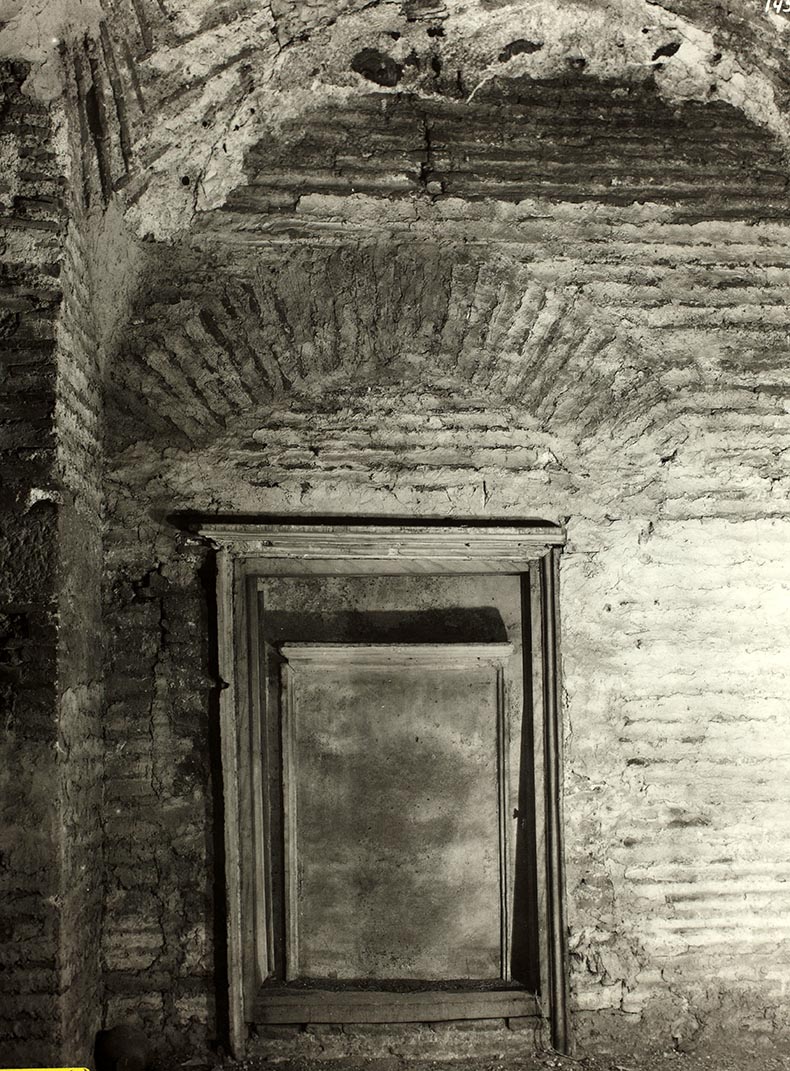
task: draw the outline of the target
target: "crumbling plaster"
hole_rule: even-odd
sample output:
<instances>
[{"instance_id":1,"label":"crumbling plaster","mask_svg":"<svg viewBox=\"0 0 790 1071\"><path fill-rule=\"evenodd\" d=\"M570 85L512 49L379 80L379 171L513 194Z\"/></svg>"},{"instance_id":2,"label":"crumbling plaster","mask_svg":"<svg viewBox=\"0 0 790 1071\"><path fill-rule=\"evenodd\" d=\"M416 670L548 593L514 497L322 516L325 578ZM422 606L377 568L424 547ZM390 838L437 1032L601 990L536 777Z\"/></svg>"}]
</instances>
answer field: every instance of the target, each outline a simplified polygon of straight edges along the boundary
<instances>
[{"instance_id":1,"label":"crumbling plaster","mask_svg":"<svg viewBox=\"0 0 790 1071\"><path fill-rule=\"evenodd\" d=\"M384 92L453 95L469 100L492 77L531 75L540 79L582 67L586 77L638 81L651 77L665 101L726 101L787 146L787 20L744 0L713 12L705 5L665 6L640 0L599 0L595 4L509 3L493 5L462 0L434 5L389 2L330 5L175 2L129 6L114 0L33 5L8 2L8 15L0 28L0 55L24 56L32 62L28 91L49 99L62 92L64 64L68 69L73 42L85 34L101 39L106 58L111 40L139 37L141 48L135 57L107 59L120 119L131 126L127 139L135 154L122 196L137 234L164 239L188 228L196 212L218 208L244 179L245 154L252 146L276 139L283 123L317 107L368 91L377 74L354 71L355 60L365 49L377 52L398 71L396 84L383 85ZM134 96L147 103L137 112Z\"/></svg>"},{"instance_id":2,"label":"crumbling plaster","mask_svg":"<svg viewBox=\"0 0 790 1071\"><path fill-rule=\"evenodd\" d=\"M106 932L115 1013L131 1009L148 961L162 974L160 1004L142 1014L174 1031L188 1013L213 1029L212 1001L195 1013L206 966L196 966L192 927L172 938L172 904L192 895L184 868L206 865L199 817L212 786L204 766L208 711L190 673L207 639L199 590L200 553L175 539L175 514L496 517L542 516L567 522L569 541L561 570L567 767L565 798L574 1014L582 1044L603 1044L632 1030L686 1047L706 1036L785 1038L786 865L776 822L783 806L787 757L781 740L789 686L784 653L788 589L786 452L790 413L783 369L790 257L782 224L674 223L659 209L563 206L536 222L533 206L447 206L449 220L398 230L398 203L387 206L392 229L374 239L358 199L341 238L243 242L231 235L150 253L145 270L150 286L135 303L111 392L108 574L116 588L108 609L121 660L113 673L113 734L133 725L142 742L110 760L109 782L123 802L118 816L144 823L132 850L157 857L158 881L116 894ZM136 581L150 576L166 637L160 646L131 595ZM147 786L165 751L175 757L151 796ZM121 868L129 844L110 837L111 866ZM167 839L178 837L180 859L167 863ZM191 816L174 830L169 811Z\"/></svg>"},{"instance_id":3,"label":"crumbling plaster","mask_svg":"<svg viewBox=\"0 0 790 1071\"><path fill-rule=\"evenodd\" d=\"M511 4L493 10L466 3L444 7L433 25L441 27L442 37L427 37L423 20L411 20L397 2L342 11L336 18L310 22L304 17L284 30L268 9L239 17L235 24L175 45L158 59L157 75L172 80L174 70L188 72L190 92L177 111L167 107L162 121L141 137L140 154L153 162L140 181L146 187L128 213L137 232L162 239L188 226L194 213L219 207L244 179L245 152L252 146L276 140L282 124L329 102L342 102L369 90L370 82L353 71L353 58L365 49L376 49L402 67L402 78L385 92L452 95L473 99L480 86L493 77L528 75L539 78L563 74L571 64L583 63L586 76L636 81L654 77L659 92L668 102L724 100L788 144L790 128L767 72L719 44L715 34L655 4L624 1L591 9L589 5ZM504 63L499 58L511 42L525 40L541 46L534 51L519 53ZM173 180L176 173L190 178L189 188L180 190ZM669 58L660 53L667 45L680 46ZM441 74L436 74L435 57L440 59Z\"/></svg>"},{"instance_id":4,"label":"crumbling plaster","mask_svg":"<svg viewBox=\"0 0 790 1071\"><path fill-rule=\"evenodd\" d=\"M374 92L477 101L497 76L615 78L621 86L649 80L664 101L725 101L787 145L787 20L735 0L726 11L705 5L384 4L108 3L7 5L0 51L31 61L25 92L51 105L54 153L75 193L93 206L70 221L85 239L66 275L67 311L60 334L56 469L30 499L34 520L65 494L104 513L104 547L81 545L73 513L61 519L72 572L59 592L97 625L97 561L103 553L107 689L104 699L91 651L77 650L61 697L64 739L88 772L64 811L71 825L97 804L95 726L103 732L104 919L100 984L86 973L85 990L103 994L104 1020L141 1019L168 1048L199 1047L222 1031L216 1004L214 841L211 714L210 563L174 531L176 511L518 518L527 513L567 521L570 541L562 569L567 759L566 806L574 1008L582 1039L637 1026L683 1044L733 1024L786 1040L787 933L786 799L787 619L788 402L785 363L790 263L786 226L761 220L678 222L672 197L623 207L434 197L427 189L404 198L303 194L294 233L220 210L249 177L248 150L287 147L294 118ZM10 231L6 255L47 257L62 239ZM366 48L384 56L387 86L353 69ZM104 465L104 416L83 403L104 377L108 422ZM82 643L75 615L63 619L62 649ZM12 141L3 144L15 177L7 198L19 194L20 158ZM95 1009L73 1028L86 1047ZM62 375L72 349L78 355L70 385ZM52 525L44 529L42 561L56 539ZM88 326L78 322L83 305L97 313Z\"/></svg>"}]
</instances>

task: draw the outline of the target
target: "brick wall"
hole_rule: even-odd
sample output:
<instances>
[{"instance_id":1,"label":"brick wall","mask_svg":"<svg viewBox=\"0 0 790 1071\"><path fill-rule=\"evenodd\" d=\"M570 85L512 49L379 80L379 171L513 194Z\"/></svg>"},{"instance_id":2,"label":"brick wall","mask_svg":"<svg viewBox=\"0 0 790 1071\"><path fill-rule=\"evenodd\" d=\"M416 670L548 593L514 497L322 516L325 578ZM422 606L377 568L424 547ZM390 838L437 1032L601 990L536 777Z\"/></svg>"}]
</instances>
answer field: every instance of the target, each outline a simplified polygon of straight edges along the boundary
<instances>
[{"instance_id":1,"label":"brick wall","mask_svg":"<svg viewBox=\"0 0 790 1071\"><path fill-rule=\"evenodd\" d=\"M90 1061L93 1039L101 1021L101 998L99 954L103 882L102 857L103 756L102 741L103 677L103 641L101 627L101 567L102 559L101 474L102 398L99 335L93 314L87 244L88 220L71 227L65 250L63 270L64 300L58 331L58 382L56 416L58 474L61 498L58 529L59 587L58 753L60 758L60 818L62 837L60 977L64 1058Z\"/></svg>"},{"instance_id":2,"label":"brick wall","mask_svg":"<svg viewBox=\"0 0 790 1071\"><path fill-rule=\"evenodd\" d=\"M591 1035L622 1032L630 1020L681 1045L737 1040L739 1030L751 1044L787 1038L786 975L789 917L786 850L787 714L788 674L783 639L788 623L788 522L776 516L695 517L689 502L684 513L652 524L614 520L607 533L586 531L564 565L565 659L569 745L566 784L572 943L577 1006Z\"/></svg>"},{"instance_id":3,"label":"brick wall","mask_svg":"<svg viewBox=\"0 0 790 1071\"><path fill-rule=\"evenodd\" d=\"M109 534L107 557L109 572L105 627L108 639L107 710L104 727L106 754L106 922L102 949L107 1023L141 1022L152 1027L151 1036L162 1050L204 1049L216 1033L212 948L216 921L214 904L221 877L215 874L210 766L217 742L211 734L208 703L213 685L208 634L207 587L202 572L203 558L175 556L168 541L160 548L146 518L134 533L123 523L132 517L113 495L107 504L119 523Z\"/></svg>"},{"instance_id":4,"label":"brick wall","mask_svg":"<svg viewBox=\"0 0 790 1071\"><path fill-rule=\"evenodd\" d=\"M545 78L478 81L513 35L487 23L462 72L451 64L468 28L440 49L441 18L375 31L404 61L403 94L376 94L352 64L370 33L352 11L335 20L321 3L312 22L288 3L277 18L233 6L223 16L108 1L112 19L67 54L75 226L65 242L65 168L48 108L19 92L27 67L3 66L2 315L4 554L2 693L6 707L9 782L3 819L4 955L12 968L5 1039L21 1064L86 1053L104 988L104 1022L141 1018L163 1050L200 1049L222 1032L217 921L211 562L179 542L173 511L567 519L570 543L563 561L567 838L574 1006L581 1037L597 1041L635 1026L684 1045L735 1022L786 1040L786 833L786 605L788 241L782 158L773 141L732 106L691 101L670 108L656 86L722 63L721 94L740 84L720 52L652 70L656 82L576 77L586 67L611 73L609 32L590 34L588 57L567 53L568 22L546 46ZM190 220L189 239L128 251L117 217L91 218L116 193L143 235L169 234ZM748 17L744 56L763 48L777 93L788 85L774 30ZM328 72L324 104L305 120L289 92L319 58ZM652 5L659 22L645 38L639 12L627 26L628 63L648 62L668 17ZM99 350L113 349L106 387L112 465L103 487ZM704 15L704 26L737 47L738 6ZM123 259L138 260L146 279L127 318ZM276 95L281 126L261 139L254 109ZM105 590L100 590L98 516L106 490ZM99 597L107 643L107 711L103 714ZM266 71L285 43L290 47L273 83L252 73ZM237 186L224 211L198 214L198 209ZM103 910L102 985L93 948Z\"/></svg>"},{"instance_id":5,"label":"brick wall","mask_svg":"<svg viewBox=\"0 0 790 1071\"><path fill-rule=\"evenodd\" d=\"M105 644L102 621L102 574L104 519L103 465L105 356L128 314L128 294L134 285L136 260L116 205L107 202L112 185L123 175L125 132L119 125L118 107L112 114L113 55L111 43L88 42L70 56L73 77L67 90L69 153L72 174L69 229L63 245L63 301L57 330L58 350L55 419L59 497L59 576L58 751L60 758L60 817L62 836L60 979L64 1058L91 1063L94 1038L102 1023L101 931L105 881L103 851L105 831L104 757L105 701L104 678ZM102 94L108 97L99 107L95 99Z\"/></svg>"},{"instance_id":6,"label":"brick wall","mask_svg":"<svg viewBox=\"0 0 790 1071\"><path fill-rule=\"evenodd\" d=\"M3 496L1 535L4 734L2 843L4 992L1 1046L5 1058L18 1064L88 1061L101 1010L97 951L101 905L101 694L100 578L101 574L99 417L101 400L86 258L69 194L69 153L60 135L64 115L21 92L29 68L22 63L2 66L1 138L8 161L3 201L2 319L4 325L1 352L3 389L0 472Z\"/></svg>"},{"instance_id":7,"label":"brick wall","mask_svg":"<svg viewBox=\"0 0 790 1071\"><path fill-rule=\"evenodd\" d=\"M673 210L559 205L481 206L467 219L455 205L437 205L401 227L396 203L315 195L296 241L251 239L248 229L210 225L210 244L169 249L161 272L152 250L150 290L135 309L110 392L112 443L108 633L114 636L113 725L134 727L134 749L108 755L108 789L123 801L106 845L113 874L104 938L114 1005L182 1038L191 1018L215 1031L210 950L202 941L212 910L208 889L194 882L211 862L212 774L206 763L212 677L205 573L199 560L179 552L173 512L566 519L570 541L562 563L566 752L565 797L573 1003L580 1038L590 1044L621 1043L630 1028L684 1045L733 1025L787 1040L781 1004L786 985L787 856L781 809L790 761L783 733L790 690L786 661L788 558L786 452L790 417L784 361L790 257L785 224L687 222Z\"/></svg>"},{"instance_id":8,"label":"brick wall","mask_svg":"<svg viewBox=\"0 0 790 1071\"><path fill-rule=\"evenodd\" d=\"M6 162L2 195L2 338L0 354L3 393L0 467L3 507L0 553L3 561L0 602L2 626L3 770L2 861L3 991L0 1046L9 1062L45 1061L57 1050L60 1028L58 1001L59 930L56 898L60 890L58 793L52 790L57 778L56 728L57 652L57 539L58 515L55 470L54 419L56 364L55 324L62 298L59 276L60 237L65 220L60 196L61 168L53 153L49 110L22 95L20 87L27 74L26 66L6 63L0 67L0 137Z\"/></svg>"}]
</instances>

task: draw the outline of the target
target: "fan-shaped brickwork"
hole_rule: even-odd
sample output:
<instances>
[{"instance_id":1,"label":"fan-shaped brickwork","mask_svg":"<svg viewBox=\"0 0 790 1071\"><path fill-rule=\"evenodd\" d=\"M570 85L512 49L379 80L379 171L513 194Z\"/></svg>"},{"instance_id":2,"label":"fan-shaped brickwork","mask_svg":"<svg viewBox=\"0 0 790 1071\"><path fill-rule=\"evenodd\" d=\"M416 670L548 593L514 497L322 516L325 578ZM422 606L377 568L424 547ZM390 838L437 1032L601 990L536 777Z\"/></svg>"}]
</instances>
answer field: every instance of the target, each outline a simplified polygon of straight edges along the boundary
<instances>
[{"instance_id":1,"label":"fan-shaped brickwork","mask_svg":"<svg viewBox=\"0 0 790 1071\"><path fill-rule=\"evenodd\" d=\"M111 435L125 479L144 481L163 450L174 499L185 504L200 482L210 496L228 493L238 508L254 511L280 493L354 472L387 474L412 469L463 469L477 487L474 470L493 466L503 475L553 465L576 470L575 487L590 497L584 508L597 514L610 494L636 494L657 479L651 495L665 512L777 514L786 494L779 461L788 431L786 379L778 343L786 334L790 257L762 250L771 230L676 226L601 231L567 222L544 225L544 244L481 249L418 239L339 246L295 245L284 259L281 247L259 248L206 272L186 247L177 261L169 255L142 299L109 388ZM600 465L619 474L607 492L586 478ZM663 488L670 472L680 491Z\"/></svg>"},{"instance_id":2,"label":"fan-shaped brickwork","mask_svg":"<svg viewBox=\"0 0 790 1071\"><path fill-rule=\"evenodd\" d=\"M10 657L46 641L50 684L58 629L61 715L37 693L11 713L58 745L47 760L76 771L52 828L69 832L71 880L36 885L35 913L59 911L69 936L46 962L48 982L19 968L12 1008L36 1031L53 1009L38 983L57 991L64 1036L88 1038L101 990L105 1023L140 1019L161 1049L198 1051L222 1033L212 937L224 894L213 852L220 811L209 765L216 750L210 557L176 529L186 513L566 519L570 539L562 560L568 881L575 1020L654 1022L664 1048L699 1025L776 1024L788 984L787 657L790 256L787 223L788 21L754 0L713 5L694 0L501 1L237 0L13 0L14 17L0 25L0 53L25 54L33 66L5 112L7 337L6 378L30 412L9 401L13 453L24 438L26 480L61 459L61 489L106 518L103 545L34 487L19 516L46 555L59 543L74 552L57 606L28 633L18 604L5 616ZM99 556L105 554L106 704L100 697ZM102 970L71 972L96 950L102 890ZM33 811L51 814L51 777L36 787ZM20 598L30 569L12 568Z\"/></svg>"},{"instance_id":3,"label":"fan-shaped brickwork","mask_svg":"<svg viewBox=\"0 0 790 1071\"><path fill-rule=\"evenodd\" d=\"M281 265L272 254L251 261L249 275L234 271L206 274L186 255L174 277L172 258L167 257L167 279L158 279L142 303L135 331L126 341L110 391L117 412L109 427L119 443L170 437L174 443L196 446L243 425L292 391L317 395L334 385L353 385L358 392L387 385L429 390L444 383L456 383L486 398L488 404L511 405L530 415L536 426L570 422L584 435L616 407L621 420L641 410L647 400L635 388L640 382L655 403L656 390L637 369L648 364L615 309L591 303L582 282L551 280L511 254L488 257L447 244L382 242L358 247L300 247Z\"/></svg>"}]
</instances>

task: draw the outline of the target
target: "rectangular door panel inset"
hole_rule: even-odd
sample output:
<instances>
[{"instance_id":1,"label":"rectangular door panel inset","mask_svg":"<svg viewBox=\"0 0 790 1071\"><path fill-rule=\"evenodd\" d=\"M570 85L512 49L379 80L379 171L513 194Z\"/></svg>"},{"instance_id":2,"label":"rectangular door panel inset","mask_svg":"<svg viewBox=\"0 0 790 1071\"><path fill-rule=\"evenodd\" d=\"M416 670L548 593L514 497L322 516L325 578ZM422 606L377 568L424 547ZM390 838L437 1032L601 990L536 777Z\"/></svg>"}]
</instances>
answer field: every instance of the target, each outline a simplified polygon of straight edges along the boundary
<instances>
[{"instance_id":1,"label":"rectangular door panel inset","mask_svg":"<svg viewBox=\"0 0 790 1071\"><path fill-rule=\"evenodd\" d=\"M502 664L513 651L509 644L366 645L348 644L284 644L283 764L285 800L287 972L288 978L387 979L497 979L502 973L507 850L503 842L502 808L507 748L504 739Z\"/></svg>"}]
</instances>

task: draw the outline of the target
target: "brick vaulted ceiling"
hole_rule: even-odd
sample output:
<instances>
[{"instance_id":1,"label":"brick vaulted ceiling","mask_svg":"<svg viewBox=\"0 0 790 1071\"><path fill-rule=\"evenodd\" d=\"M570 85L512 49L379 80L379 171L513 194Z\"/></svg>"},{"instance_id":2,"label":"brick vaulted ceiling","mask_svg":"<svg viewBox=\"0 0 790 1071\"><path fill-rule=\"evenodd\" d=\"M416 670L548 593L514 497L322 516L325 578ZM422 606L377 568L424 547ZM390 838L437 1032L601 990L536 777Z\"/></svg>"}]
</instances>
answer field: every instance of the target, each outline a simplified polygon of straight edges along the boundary
<instances>
[{"instance_id":1,"label":"brick vaulted ceiling","mask_svg":"<svg viewBox=\"0 0 790 1071\"><path fill-rule=\"evenodd\" d=\"M652 80L631 84L615 80L599 81L573 72L557 79L497 78L487 82L473 98L373 93L318 109L284 126L278 143L268 139L248 150L245 182L230 194L226 208L241 213L298 215L299 200L310 195L348 196L356 193L393 199L425 194L432 198L492 199L513 202L544 198L553 201L596 201L612 204L653 203L673 205L675 218L782 218L788 214L788 182L783 151L767 131L755 126L730 104L689 101L673 106L661 99Z\"/></svg>"},{"instance_id":2,"label":"brick vaulted ceiling","mask_svg":"<svg viewBox=\"0 0 790 1071\"><path fill-rule=\"evenodd\" d=\"M496 464L523 470L532 451L563 454L572 494L583 486L591 452L611 450L615 438L625 465L635 448L647 455L631 465L635 495L664 472L697 416L758 392L760 416L768 426L782 405L777 340L786 330L790 259L782 253L787 212L788 77L786 21L735 1L724 7L605 2L572 5L412 0L389 3L209 3L181 0L104 0L87 29L61 46L71 93L80 111L85 175L96 157L102 197L116 201L146 254L108 383L110 445L130 481L157 469L162 499L212 496L205 472L240 486L237 507L255 507L255 486L306 473L408 463L485 470L488 429L477 429L475 412L501 413ZM742 483L747 486L759 461L741 450ZM31 72L31 85L45 91L47 64ZM200 471L178 460L201 453Z\"/></svg>"},{"instance_id":3,"label":"brick vaulted ceiling","mask_svg":"<svg viewBox=\"0 0 790 1071\"><path fill-rule=\"evenodd\" d=\"M0 27L0 53L31 55L30 92L57 96L62 72L81 103L83 136L98 156L105 195L117 194L138 234L164 238L193 226L197 214L222 206L244 185L254 208L282 204L286 188L346 191L359 188L388 197L428 187L436 196L588 198L699 202L717 186L716 213L774 215L780 213L786 163L778 158L790 142L787 20L747 0L732 0L726 7L685 0L665 5L634 0L594 0L585 4L492 0L272 0L101 0L20 4L19 12ZM751 206L742 191L747 185L757 196Z\"/></svg>"}]
</instances>

